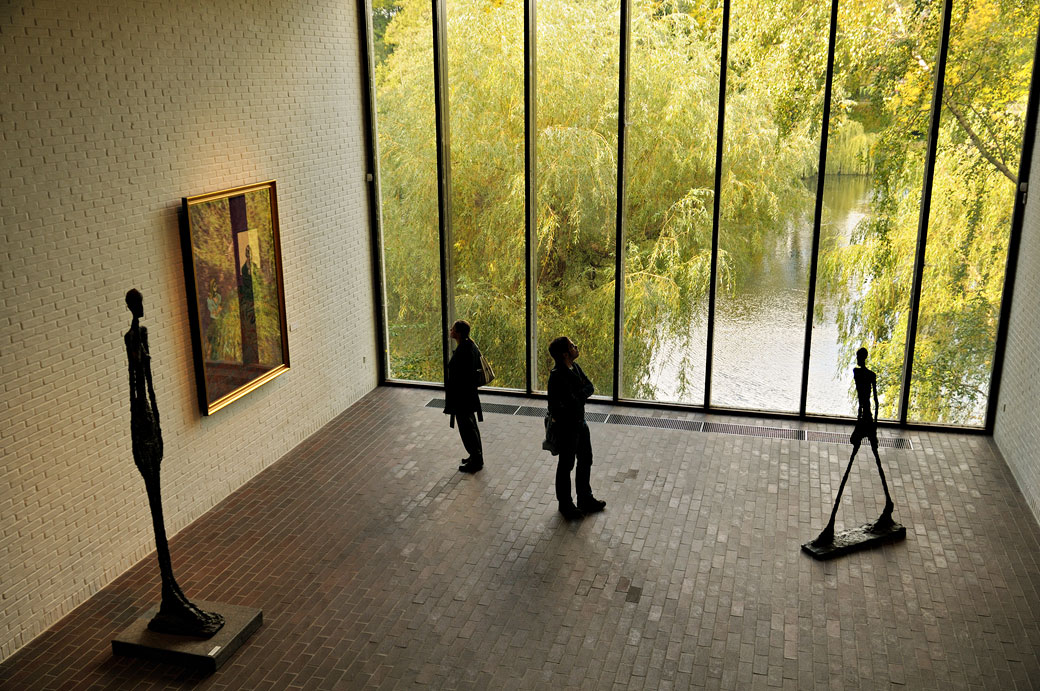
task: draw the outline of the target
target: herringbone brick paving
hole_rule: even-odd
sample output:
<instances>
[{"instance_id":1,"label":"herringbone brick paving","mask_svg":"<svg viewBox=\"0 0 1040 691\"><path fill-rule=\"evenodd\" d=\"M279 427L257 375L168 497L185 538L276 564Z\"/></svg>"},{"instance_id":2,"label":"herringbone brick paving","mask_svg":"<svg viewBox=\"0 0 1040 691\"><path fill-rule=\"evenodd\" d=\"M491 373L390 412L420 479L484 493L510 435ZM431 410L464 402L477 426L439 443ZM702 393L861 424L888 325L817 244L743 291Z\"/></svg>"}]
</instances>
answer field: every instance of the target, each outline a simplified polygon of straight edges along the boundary
<instances>
[{"instance_id":1,"label":"herringbone brick paving","mask_svg":"<svg viewBox=\"0 0 1040 691\"><path fill-rule=\"evenodd\" d=\"M912 431L914 450L882 450L899 520L908 527L907 541L827 562L815 562L798 550L825 522L851 446L615 425L592 424L594 491L609 503L605 512L569 524L555 511L552 458L540 449L541 419L488 414L481 426L487 467L473 477L456 472L462 445L440 410L423 407L436 391L380 387L171 540L177 579L191 598L262 607L265 623L223 669L206 678L160 664L111 656L110 639L158 597L158 575L153 554L0 666L0 687L7 689L135 688L274 689L400 689L419 685L450 689L813 689L1027 689L1040 687L1040 531L991 439L979 436ZM857 525L879 514L881 489L868 448L863 450L851 474L838 525Z\"/></svg>"}]
</instances>

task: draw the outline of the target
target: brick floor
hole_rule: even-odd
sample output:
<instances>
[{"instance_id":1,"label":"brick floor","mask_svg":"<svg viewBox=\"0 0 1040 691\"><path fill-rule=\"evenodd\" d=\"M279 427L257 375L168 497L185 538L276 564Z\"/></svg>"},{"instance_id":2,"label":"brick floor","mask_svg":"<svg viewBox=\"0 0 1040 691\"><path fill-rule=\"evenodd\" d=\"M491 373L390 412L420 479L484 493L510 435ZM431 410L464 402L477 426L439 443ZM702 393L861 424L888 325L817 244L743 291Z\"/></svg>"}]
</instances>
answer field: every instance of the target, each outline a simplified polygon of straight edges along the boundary
<instances>
[{"instance_id":1,"label":"brick floor","mask_svg":"<svg viewBox=\"0 0 1040 691\"><path fill-rule=\"evenodd\" d=\"M488 414L481 428L487 461L475 477L456 472L462 445L441 411L423 406L440 392L405 388L378 388L177 536L171 545L177 579L191 598L262 607L265 624L219 672L204 678L160 664L111 656L110 639L159 596L155 556L143 561L0 666L2 689L116 688L293 689L410 688L417 685L451 689L768 689L1017 689L1040 688L1040 531L990 438L948 433L908 432L915 450L882 450L899 520L908 527L907 541L827 562L815 562L798 549L824 524L851 447L832 444L594 423L593 490L609 503L605 512L569 524L555 511L552 458L540 449L541 419ZM880 487L869 453L853 466L838 525L857 525L878 515Z\"/></svg>"}]
</instances>

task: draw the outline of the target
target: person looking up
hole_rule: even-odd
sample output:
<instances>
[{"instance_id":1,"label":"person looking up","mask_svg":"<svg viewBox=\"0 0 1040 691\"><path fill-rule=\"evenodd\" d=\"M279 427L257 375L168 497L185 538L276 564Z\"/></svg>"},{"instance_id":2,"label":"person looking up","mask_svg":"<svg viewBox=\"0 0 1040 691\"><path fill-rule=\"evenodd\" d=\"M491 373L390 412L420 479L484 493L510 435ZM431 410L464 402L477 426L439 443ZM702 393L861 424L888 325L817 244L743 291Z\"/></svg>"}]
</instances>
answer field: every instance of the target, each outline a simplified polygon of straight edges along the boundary
<instances>
[{"instance_id":1,"label":"person looking up","mask_svg":"<svg viewBox=\"0 0 1040 691\"><path fill-rule=\"evenodd\" d=\"M576 362L580 352L576 344L564 335L550 342L548 351L555 363L548 380L548 405L550 417L556 433L559 452L555 481L556 494L560 511L568 520L580 518L585 514L601 511L605 508L607 502L595 498L591 492L590 478L593 457L590 433L585 417L585 402L594 393L594 386ZM572 500L570 474L573 468L577 504Z\"/></svg>"}]
</instances>

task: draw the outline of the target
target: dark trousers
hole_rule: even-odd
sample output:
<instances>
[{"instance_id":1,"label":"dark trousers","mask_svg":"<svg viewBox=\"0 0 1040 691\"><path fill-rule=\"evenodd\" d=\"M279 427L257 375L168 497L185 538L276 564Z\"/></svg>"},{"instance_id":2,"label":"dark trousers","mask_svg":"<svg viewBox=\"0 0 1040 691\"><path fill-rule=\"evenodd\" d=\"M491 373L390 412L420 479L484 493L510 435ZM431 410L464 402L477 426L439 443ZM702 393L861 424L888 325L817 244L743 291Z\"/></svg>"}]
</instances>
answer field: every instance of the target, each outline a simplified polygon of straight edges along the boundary
<instances>
[{"instance_id":1,"label":"dark trousers","mask_svg":"<svg viewBox=\"0 0 1040 691\"><path fill-rule=\"evenodd\" d=\"M482 445L475 411L474 412L456 414L455 419L457 424L461 439L470 459L474 462L482 463Z\"/></svg>"},{"instance_id":2,"label":"dark trousers","mask_svg":"<svg viewBox=\"0 0 1040 691\"><path fill-rule=\"evenodd\" d=\"M570 471L575 468L575 486L578 502L589 499L593 496L590 484L590 474L593 458L589 426L583 421L579 430L561 430L558 463L555 482L557 499L561 506L572 505Z\"/></svg>"}]
</instances>

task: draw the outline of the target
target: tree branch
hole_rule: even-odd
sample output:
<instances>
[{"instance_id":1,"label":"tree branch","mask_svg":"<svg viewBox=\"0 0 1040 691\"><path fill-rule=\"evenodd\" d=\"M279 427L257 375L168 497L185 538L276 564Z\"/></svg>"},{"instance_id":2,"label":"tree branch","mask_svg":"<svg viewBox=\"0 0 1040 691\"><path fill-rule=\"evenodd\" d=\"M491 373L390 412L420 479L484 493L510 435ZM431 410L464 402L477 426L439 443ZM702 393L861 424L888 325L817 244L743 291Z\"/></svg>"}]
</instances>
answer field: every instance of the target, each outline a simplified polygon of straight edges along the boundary
<instances>
[{"instance_id":1,"label":"tree branch","mask_svg":"<svg viewBox=\"0 0 1040 691\"><path fill-rule=\"evenodd\" d=\"M947 102L946 105L957 121L965 131L981 155L1017 187L1017 178L1005 164L987 151L983 142L957 108L951 103Z\"/></svg>"}]
</instances>

